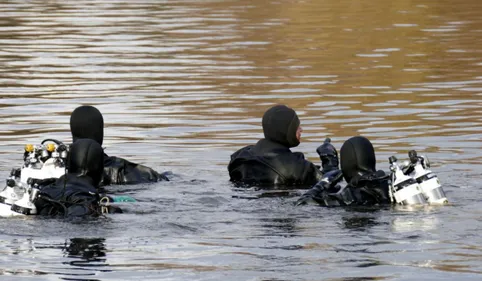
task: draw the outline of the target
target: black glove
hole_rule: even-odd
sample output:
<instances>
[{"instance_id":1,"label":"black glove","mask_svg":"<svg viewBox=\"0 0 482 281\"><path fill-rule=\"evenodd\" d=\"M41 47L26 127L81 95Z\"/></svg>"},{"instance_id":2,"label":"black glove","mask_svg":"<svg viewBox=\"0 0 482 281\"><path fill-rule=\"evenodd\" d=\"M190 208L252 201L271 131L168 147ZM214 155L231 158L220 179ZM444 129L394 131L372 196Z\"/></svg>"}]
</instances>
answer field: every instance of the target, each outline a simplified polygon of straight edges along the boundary
<instances>
[{"instance_id":1,"label":"black glove","mask_svg":"<svg viewBox=\"0 0 482 281\"><path fill-rule=\"evenodd\" d=\"M297 200L296 205L303 205L307 204L311 202L316 202L320 204L325 201L328 194L332 193L336 193L339 189L338 183L342 180L343 176L341 170L334 170L324 174L323 178L315 185L308 191L304 194ZM325 206L325 203L321 204Z\"/></svg>"},{"instance_id":2,"label":"black glove","mask_svg":"<svg viewBox=\"0 0 482 281\"><path fill-rule=\"evenodd\" d=\"M336 148L331 144L331 140L330 138L326 138L323 144L319 146L316 150L320 157L322 164L322 173L324 174L331 171L340 169L338 167L339 164L338 155Z\"/></svg>"},{"instance_id":3,"label":"black glove","mask_svg":"<svg viewBox=\"0 0 482 281\"><path fill-rule=\"evenodd\" d=\"M341 170L336 169L325 173L320 181L314 186L321 186L326 190L330 192L337 192L337 190L333 190L336 186L343 178L343 174Z\"/></svg>"}]
</instances>

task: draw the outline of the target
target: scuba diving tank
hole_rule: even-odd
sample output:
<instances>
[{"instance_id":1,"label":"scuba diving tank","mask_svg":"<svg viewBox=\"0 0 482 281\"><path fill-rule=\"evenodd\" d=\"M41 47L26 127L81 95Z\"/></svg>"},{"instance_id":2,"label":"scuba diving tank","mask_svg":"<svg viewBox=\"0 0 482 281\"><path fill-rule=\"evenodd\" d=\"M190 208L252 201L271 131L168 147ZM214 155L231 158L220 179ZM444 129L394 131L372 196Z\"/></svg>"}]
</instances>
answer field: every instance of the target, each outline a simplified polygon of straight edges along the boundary
<instances>
[{"instance_id":1,"label":"scuba diving tank","mask_svg":"<svg viewBox=\"0 0 482 281\"><path fill-rule=\"evenodd\" d=\"M31 186L30 184L29 186L21 199L17 201L11 206L11 211L15 214L12 214L17 216L26 215L33 215L37 214L37 209L34 203L39 193L39 189Z\"/></svg>"},{"instance_id":2,"label":"scuba diving tank","mask_svg":"<svg viewBox=\"0 0 482 281\"><path fill-rule=\"evenodd\" d=\"M15 214L11 210L11 206L18 200L20 199L20 195L17 190L22 186L17 184L15 177L15 169L11 171L11 175L6 181L6 185L4 189L0 193L0 217L9 217Z\"/></svg>"},{"instance_id":3,"label":"scuba diving tank","mask_svg":"<svg viewBox=\"0 0 482 281\"><path fill-rule=\"evenodd\" d=\"M391 156L389 159L391 174L391 182L390 191L393 202L393 199L396 203L404 205L409 205L424 204L426 201L418 184L413 178L408 176L404 174L402 170L399 166L397 162L397 158L395 156Z\"/></svg>"},{"instance_id":4,"label":"scuba diving tank","mask_svg":"<svg viewBox=\"0 0 482 281\"><path fill-rule=\"evenodd\" d=\"M416 150L412 150L408 152L411 165L413 169L408 170L409 176L415 179L420 186L424 196L426 197L429 204L447 204L448 202L439 180L437 176L430 170L429 171L430 165L429 160L422 156L418 156Z\"/></svg>"}]
</instances>

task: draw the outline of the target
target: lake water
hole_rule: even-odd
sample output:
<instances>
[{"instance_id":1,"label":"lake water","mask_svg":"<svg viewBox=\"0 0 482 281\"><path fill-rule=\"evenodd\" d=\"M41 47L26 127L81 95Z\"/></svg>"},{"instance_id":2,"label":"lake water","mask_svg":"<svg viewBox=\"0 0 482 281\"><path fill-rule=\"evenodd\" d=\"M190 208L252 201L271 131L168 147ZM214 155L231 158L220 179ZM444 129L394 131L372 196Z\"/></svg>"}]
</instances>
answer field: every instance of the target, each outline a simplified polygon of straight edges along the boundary
<instances>
[{"instance_id":1,"label":"lake water","mask_svg":"<svg viewBox=\"0 0 482 281\"><path fill-rule=\"evenodd\" d=\"M36 218L0 220L0 280L321 280L340 281L383 280L482 280L482 218L480 182L482 167L482 2L478 0L376 0L368 1L346 0L233 0L137 1L104 0L92 1L4 0L0 2L0 177L6 178L11 168L21 166L23 146L53 137L70 143L69 117L72 110L83 103L97 106L104 115L106 153L149 165L159 171L169 170L177 175L174 181L148 185L116 187L118 193L135 197L140 202L125 204L126 213L82 223ZM293 150L303 152L312 161L319 163L315 148L328 136L338 149L350 136L363 135L373 141L377 154L377 168L388 170L388 157L394 155L404 159L411 148L429 157L452 205L419 209L401 208L347 209L292 206L297 196L262 197L258 191L238 191L230 184L226 166L232 152L262 137L261 116L268 107L282 102L298 111L304 131L302 144Z\"/></svg>"}]
</instances>

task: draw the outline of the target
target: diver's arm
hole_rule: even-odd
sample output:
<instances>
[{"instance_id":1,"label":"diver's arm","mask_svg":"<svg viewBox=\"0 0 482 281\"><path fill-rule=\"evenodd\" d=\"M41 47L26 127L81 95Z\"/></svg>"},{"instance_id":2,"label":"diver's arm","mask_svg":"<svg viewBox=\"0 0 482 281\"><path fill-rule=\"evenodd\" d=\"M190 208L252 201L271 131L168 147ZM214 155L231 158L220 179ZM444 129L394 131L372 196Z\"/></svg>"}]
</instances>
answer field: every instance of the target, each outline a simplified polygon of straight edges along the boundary
<instances>
[{"instance_id":1,"label":"diver's arm","mask_svg":"<svg viewBox=\"0 0 482 281\"><path fill-rule=\"evenodd\" d=\"M325 190L324 184L320 184L321 182L314 186L300 197L295 203L297 206L302 205L312 204L316 204L320 201L322 201L321 198L323 197Z\"/></svg>"},{"instance_id":2,"label":"diver's arm","mask_svg":"<svg viewBox=\"0 0 482 281\"><path fill-rule=\"evenodd\" d=\"M339 170L335 170L326 173L321 180L308 191L305 193L297 200L296 205L303 205L307 204L311 202L315 202L323 206L328 206L329 199L329 195L333 188L335 188L336 184L342 180L342 172Z\"/></svg>"},{"instance_id":3,"label":"diver's arm","mask_svg":"<svg viewBox=\"0 0 482 281\"><path fill-rule=\"evenodd\" d=\"M125 159L119 157L105 156L104 161L104 176L103 185L114 184L135 184L152 182L163 181L170 181L164 173L161 174L150 168L146 166L139 164L131 162Z\"/></svg>"}]
</instances>

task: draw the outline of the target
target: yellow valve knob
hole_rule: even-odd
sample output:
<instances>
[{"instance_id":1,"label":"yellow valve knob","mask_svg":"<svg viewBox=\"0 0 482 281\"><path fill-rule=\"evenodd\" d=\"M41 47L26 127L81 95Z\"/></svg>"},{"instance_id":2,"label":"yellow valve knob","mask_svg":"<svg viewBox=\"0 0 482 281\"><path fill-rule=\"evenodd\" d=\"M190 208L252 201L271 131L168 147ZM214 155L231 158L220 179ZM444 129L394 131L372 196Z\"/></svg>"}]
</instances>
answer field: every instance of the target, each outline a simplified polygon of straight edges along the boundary
<instances>
[{"instance_id":1,"label":"yellow valve knob","mask_svg":"<svg viewBox=\"0 0 482 281\"><path fill-rule=\"evenodd\" d=\"M55 151L55 145L52 143L48 143L46 147L47 151L51 152Z\"/></svg>"},{"instance_id":2,"label":"yellow valve knob","mask_svg":"<svg viewBox=\"0 0 482 281\"><path fill-rule=\"evenodd\" d=\"M25 151L28 152L33 152L34 150L34 146L32 144L29 144L25 145Z\"/></svg>"}]
</instances>

